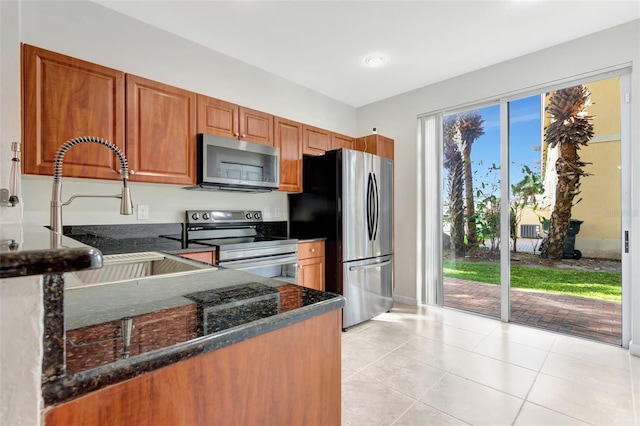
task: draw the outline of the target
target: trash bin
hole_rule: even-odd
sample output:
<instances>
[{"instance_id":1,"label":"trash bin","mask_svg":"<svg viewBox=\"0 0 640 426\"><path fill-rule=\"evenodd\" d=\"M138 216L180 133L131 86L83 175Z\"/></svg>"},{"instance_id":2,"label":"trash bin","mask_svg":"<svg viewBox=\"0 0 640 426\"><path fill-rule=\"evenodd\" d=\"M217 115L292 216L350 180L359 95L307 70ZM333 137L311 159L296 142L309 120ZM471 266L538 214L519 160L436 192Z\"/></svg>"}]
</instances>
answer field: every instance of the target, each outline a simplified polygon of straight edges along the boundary
<instances>
[{"instance_id":1,"label":"trash bin","mask_svg":"<svg viewBox=\"0 0 640 426\"><path fill-rule=\"evenodd\" d=\"M583 221L572 219L570 219L569 226L567 233L563 250L563 258L568 259L574 259L579 260L582 256L581 250L575 250L575 239L577 234L579 233L580 227Z\"/></svg>"}]
</instances>

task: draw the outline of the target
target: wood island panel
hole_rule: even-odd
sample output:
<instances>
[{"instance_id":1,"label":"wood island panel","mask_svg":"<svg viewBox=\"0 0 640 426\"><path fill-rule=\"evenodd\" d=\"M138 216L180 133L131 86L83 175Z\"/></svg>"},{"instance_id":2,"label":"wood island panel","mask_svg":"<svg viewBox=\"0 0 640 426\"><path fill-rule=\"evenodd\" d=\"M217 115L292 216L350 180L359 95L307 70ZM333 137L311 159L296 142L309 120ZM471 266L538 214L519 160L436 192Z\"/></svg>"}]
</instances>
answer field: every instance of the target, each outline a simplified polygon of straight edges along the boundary
<instances>
[{"instance_id":1,"label":"wood island panel","mask_svg":"<svg viewBox=\"0 0 640 426\"><path fill-rule=\"evenodd\" d=\"M341 425L341 310L336 310L173 365L103 389L45 411L45 426L146 426L277 425Z\"/></svg>"}]
</instances>

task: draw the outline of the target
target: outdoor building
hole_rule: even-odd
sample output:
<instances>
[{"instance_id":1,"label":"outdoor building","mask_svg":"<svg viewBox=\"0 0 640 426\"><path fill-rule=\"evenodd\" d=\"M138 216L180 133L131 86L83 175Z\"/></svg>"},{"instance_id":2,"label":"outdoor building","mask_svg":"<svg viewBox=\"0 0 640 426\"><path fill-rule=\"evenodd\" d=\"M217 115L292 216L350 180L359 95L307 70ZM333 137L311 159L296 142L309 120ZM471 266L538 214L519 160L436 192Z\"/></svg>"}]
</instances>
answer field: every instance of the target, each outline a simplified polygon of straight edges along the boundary
<instances>
[{"instance_id":1,"label":"outdoor building","mask_svg":"<svg viewBox=\"0 0 640 426\"><path fill-rule=\"evenodd\" d=\"M606 259L620 259L621 255L620 225L621 212L617 206L621 206L620 169L620 99L619 78L612 78L585 84L591 94L592 103L587 110L588 114L593 116L594 135L587 145L582 147L579 152L580 158L587 164L584 168L589 175L580 180L580 193L576 196L572 210L572 219L583 221L575 242L575 248L581 251L584 257ZM529 231L536 225L543 237L543 228L540 223L541 218L549 219L554 202L556 177L555 169L558 147L551 149L547 147L542 132L542 179L546 192L540 197L536 208L528 207L523 210L518 231L519 237L523 237L523 229ZM550 118L547 114L543 114L543 126L548 126ZM552 93L545 95L544 105L546 105Z\"/></svg>"}]
</instances>

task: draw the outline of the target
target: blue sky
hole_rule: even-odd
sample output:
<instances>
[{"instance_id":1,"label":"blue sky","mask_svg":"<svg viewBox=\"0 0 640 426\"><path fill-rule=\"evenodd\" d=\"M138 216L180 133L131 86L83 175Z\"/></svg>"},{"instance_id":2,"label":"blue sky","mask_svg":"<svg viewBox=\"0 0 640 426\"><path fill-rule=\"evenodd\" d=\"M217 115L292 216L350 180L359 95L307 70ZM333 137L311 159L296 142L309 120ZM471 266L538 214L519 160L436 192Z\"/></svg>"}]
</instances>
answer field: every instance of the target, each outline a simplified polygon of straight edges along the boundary
<instances>
[{"instance_id":1,"label":"blue sky","mask_svg":"<svg viewBox=\"0 0 640 426\"><path fill-rule=\"evenodd\" d=\"M533 149L534 145L540 147L541 135L541 95L516 100L509 103L510 112L510 185L517 182L523 178L521 171L522 165L527 164L533 171L540 172L539 162L541 153ZM474 172L474 189L480 189L480 182L482 181L491 186L495 183L498 187L495 191L499 191L499 172L491 172L490 168L494 163L498 166L500 162L500 105L493 105L478 110L484 120L483 126L485 134L474 142L471 155Z\"/></svg>"}]
</instances>

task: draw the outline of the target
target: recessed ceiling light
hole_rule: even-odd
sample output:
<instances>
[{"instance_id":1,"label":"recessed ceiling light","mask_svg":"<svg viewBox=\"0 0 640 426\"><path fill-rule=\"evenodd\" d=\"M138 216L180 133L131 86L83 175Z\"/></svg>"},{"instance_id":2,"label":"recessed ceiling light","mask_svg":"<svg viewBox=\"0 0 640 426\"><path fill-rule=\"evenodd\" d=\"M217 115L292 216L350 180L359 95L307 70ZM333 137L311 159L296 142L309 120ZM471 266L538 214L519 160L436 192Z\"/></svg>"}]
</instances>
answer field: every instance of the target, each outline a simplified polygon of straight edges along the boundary
<instances>
[{"instance_id":1,"label":"recessed ceiling light","mask_svg":"<svg viewBox=\"0 0 640 426\"><path fill-rule=\"evenodd\" d=\"M365 60L365 64L366 64L371 67L378 67L382 65L386 60L384 57L375 55L371 55L373 56L368 56Z\"/></svg>"}]
</instances>

